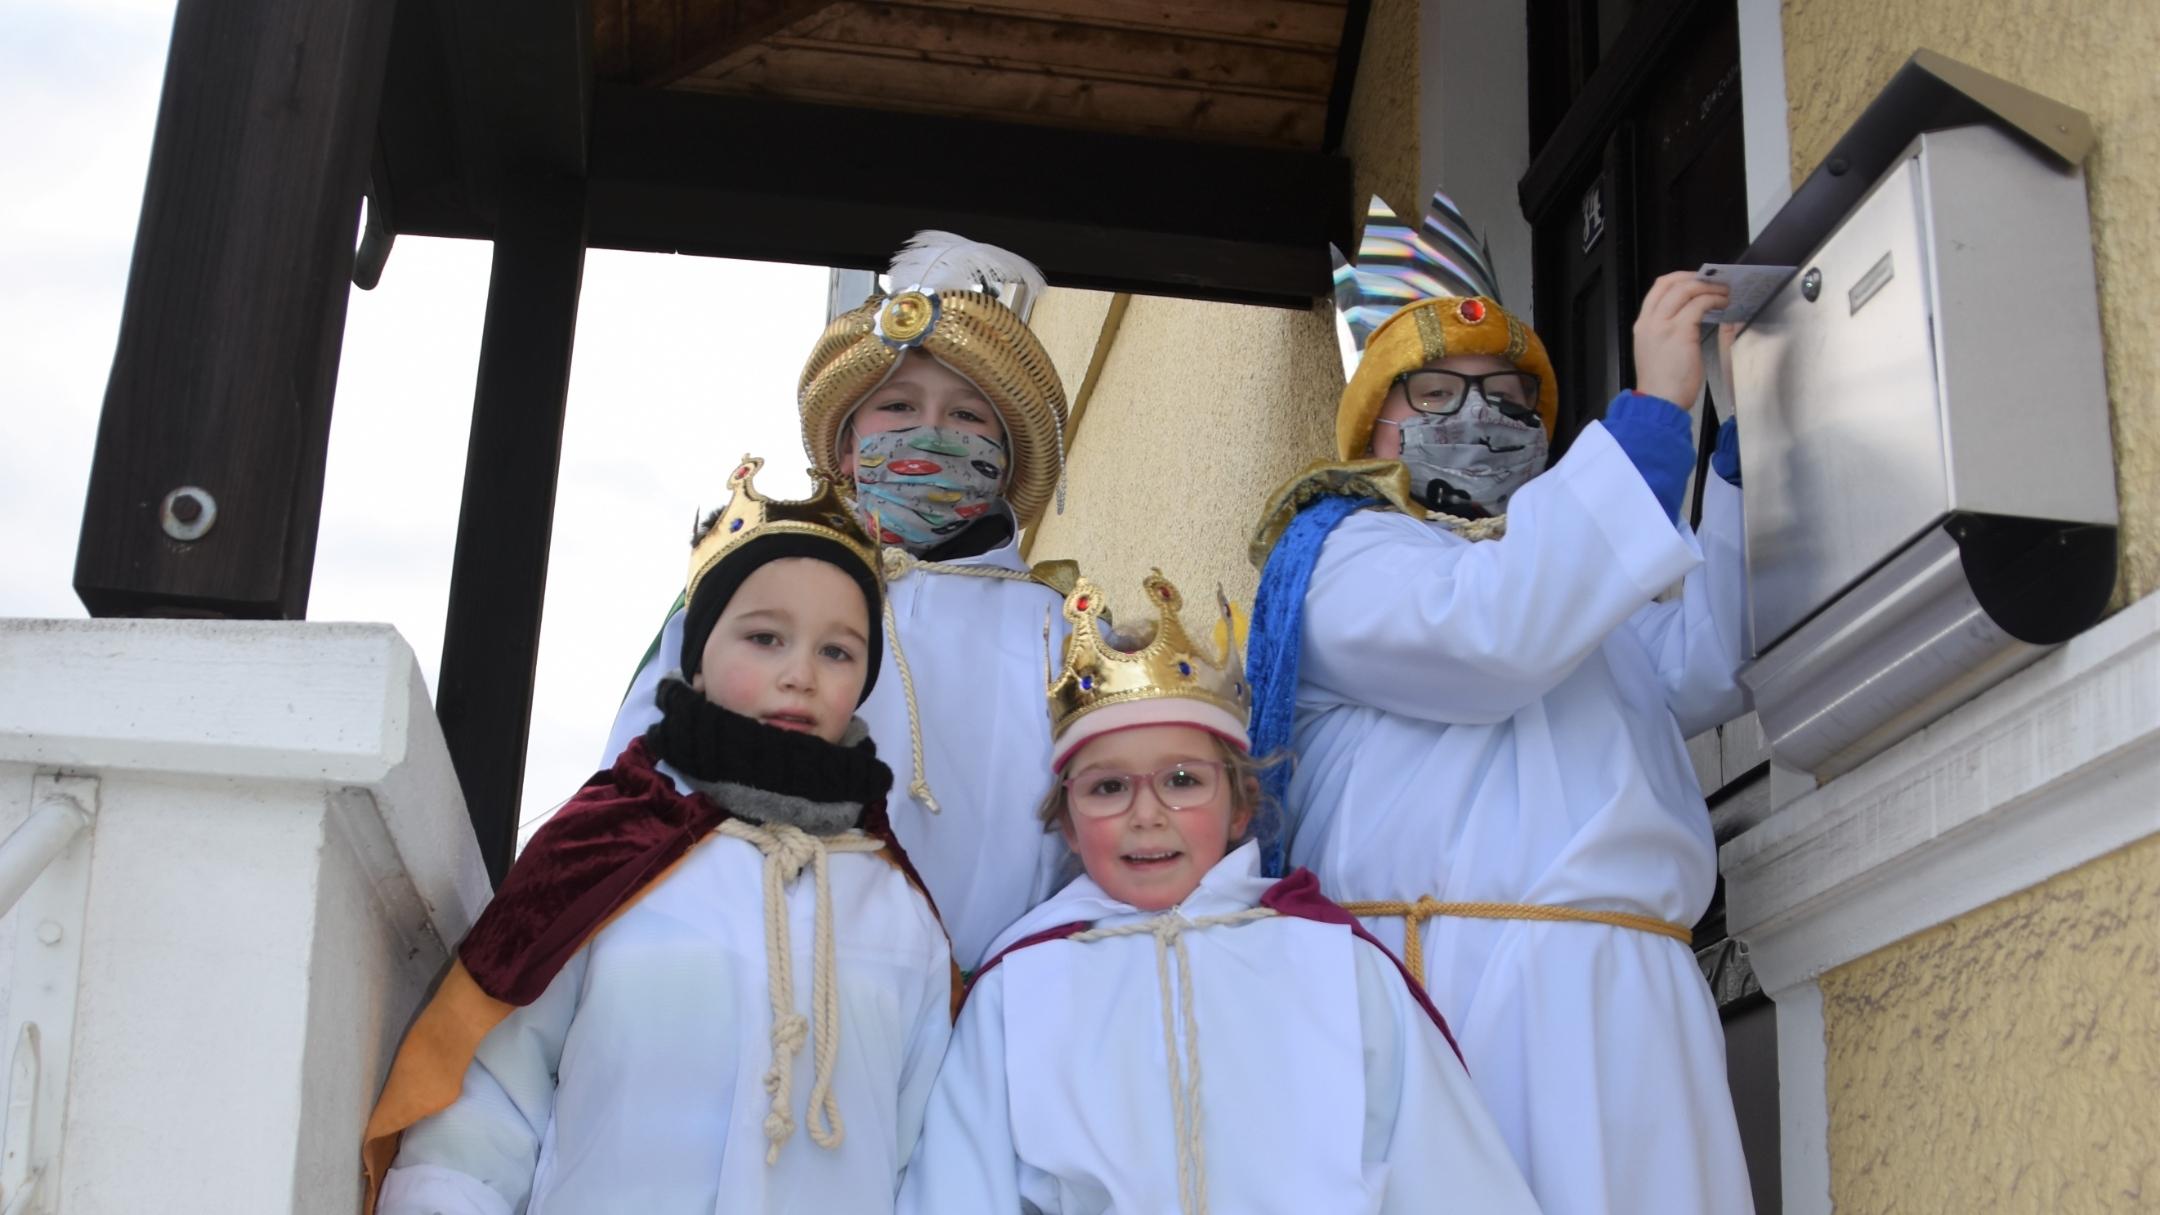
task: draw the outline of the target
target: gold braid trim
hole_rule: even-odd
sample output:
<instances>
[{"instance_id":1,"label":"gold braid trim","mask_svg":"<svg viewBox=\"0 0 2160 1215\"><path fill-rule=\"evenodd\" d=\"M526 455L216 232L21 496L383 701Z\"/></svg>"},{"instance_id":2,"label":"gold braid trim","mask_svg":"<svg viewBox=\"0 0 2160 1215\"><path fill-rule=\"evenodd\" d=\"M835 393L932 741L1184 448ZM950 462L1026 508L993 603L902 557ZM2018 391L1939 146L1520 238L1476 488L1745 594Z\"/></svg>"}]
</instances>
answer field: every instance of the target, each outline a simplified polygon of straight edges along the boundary
<instances>
[{"instance_id":1,"label":"gold braid trim","mask_svg":"<svg viewBox=\"0 0 2160 1215\"><path fill-rule=\"evenodd\" d=\"M1255 569L1264 569L1270 552L1297 514L1319 498L1332 495L1380 498L1393 510L1427 522L1440 522L1456 535L1470 542L1501 538L1505 533L1505 515L1472 520L1428 510L1413 496L1408 469L1399 461L1368 458L1349 462L1317 461L1271 491L1248 547L1248 557Z\"/></svg>"},{"instance_id":2,"label":"gold braid trim","mask_svg":"<svg viewBox=\"0 0 2160 1215\"><path fill-rule=\"evenodd\" d=\"M1358 917L1399 917L1405 919L1404 961L1413 978L1425 982L1421 933L1424 921L1443 916L1486 919L1556 922L1592 922L1669 937L1691 947L1694 935L1689 927L1647 915L1561 906L1494 902L1442 902L1423 895L1413 903L1400 901L1341 902L1340 907Z\"/></svg>"}]
</instances>

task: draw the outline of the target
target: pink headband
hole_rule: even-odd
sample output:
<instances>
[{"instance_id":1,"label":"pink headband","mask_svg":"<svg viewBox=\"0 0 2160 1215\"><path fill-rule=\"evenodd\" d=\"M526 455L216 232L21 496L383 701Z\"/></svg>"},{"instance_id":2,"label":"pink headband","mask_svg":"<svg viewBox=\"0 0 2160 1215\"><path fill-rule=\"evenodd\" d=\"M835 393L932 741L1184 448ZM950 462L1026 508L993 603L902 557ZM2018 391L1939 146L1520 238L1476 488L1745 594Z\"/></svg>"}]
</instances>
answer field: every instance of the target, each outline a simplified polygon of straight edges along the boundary
<instances>
[{"instance_id":1,"label":"pink headband","mask_svg":"<svg viewBox=\"0 0 2160 1215\"><path fill-rule=\"evenodd\" d=\"M1113 733L1149 726L1174 725L1200 728L1248 752L1251 746L1245 722L1223 708L1207 701L1177 696L1161 696L1101 706L1078 717L1054 742L1053 772L1062 771L1073 755L1090 741Z\"/></svg>"}]
</instances>

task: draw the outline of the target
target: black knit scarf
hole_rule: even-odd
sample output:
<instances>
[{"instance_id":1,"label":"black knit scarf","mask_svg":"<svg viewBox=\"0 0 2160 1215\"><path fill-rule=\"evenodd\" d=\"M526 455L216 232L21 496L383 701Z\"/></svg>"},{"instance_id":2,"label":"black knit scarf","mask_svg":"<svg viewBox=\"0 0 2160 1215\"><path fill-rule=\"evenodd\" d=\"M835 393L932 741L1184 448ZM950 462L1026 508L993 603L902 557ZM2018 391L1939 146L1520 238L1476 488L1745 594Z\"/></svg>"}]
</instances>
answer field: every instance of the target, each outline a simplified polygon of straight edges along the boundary
<instances>
[{"instance_id":1,"label":"black knit scarf","mask_svg":"<svg viewBox=\"0 0 2160 1215\"><path fill-rule=\"evenodd\" d=\"M812 834L830 835L860 826L864 807L881 803L892 786L892 772L877 756L866 729L857 718L841 743L831 743L807 733L778 728L724 709L677 678L663 679L655 698L664 715L644 736L655 755L681 773L692 786L735 816L760 823L792 825Z\"/></svg>"}]
</instances>

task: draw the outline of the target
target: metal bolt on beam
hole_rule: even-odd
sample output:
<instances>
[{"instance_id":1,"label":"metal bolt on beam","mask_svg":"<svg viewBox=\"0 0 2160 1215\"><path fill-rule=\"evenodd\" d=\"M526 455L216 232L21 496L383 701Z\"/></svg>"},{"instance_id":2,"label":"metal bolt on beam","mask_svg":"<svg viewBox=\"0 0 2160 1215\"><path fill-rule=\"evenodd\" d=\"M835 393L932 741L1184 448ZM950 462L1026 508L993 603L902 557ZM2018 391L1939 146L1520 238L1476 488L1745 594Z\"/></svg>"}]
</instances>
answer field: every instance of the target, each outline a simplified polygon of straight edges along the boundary
<instances>
[{"instance_id":1,"label":"metal bolt on beam","mask_svg":"<svg viewBox=\"0 0 2160 1215\"><path fill-rule=\"evenodd\" d=\"M217 508L215 498L206 491L196 486L183 486L168 492L161 505L160 518L163 531L173 539L185 542L197 540L207 533L216 522Z\"/></svg>"}]
</instances>

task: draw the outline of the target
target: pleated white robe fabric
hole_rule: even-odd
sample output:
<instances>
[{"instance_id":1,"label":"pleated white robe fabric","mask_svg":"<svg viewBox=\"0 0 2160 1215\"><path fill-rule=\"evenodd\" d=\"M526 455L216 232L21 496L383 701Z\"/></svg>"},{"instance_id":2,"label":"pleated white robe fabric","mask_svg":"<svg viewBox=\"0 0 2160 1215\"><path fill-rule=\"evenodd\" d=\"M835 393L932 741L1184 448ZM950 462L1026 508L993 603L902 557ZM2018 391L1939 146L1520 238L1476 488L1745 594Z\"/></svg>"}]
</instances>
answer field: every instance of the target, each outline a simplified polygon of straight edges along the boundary
<instances>
[{"instance_id":1,"label":"pleated white robe fabric","mask_svg":"<svg viewBox=\"0 0 2160 1215\"><path fill-rule=\"evenodd\" d=\"M577 953L537 1001L514 1012L483 1039L456 1103L408 1129L383 1188L378 1215L800 1215L890 1211L950 1032L951 972L947 942L926 901L889 862L871 854L834 854L829 870L839 1021L834 1085L845 1136L837 1150L817 1146L803 1129L813 1081L814 1035L795 1058L790 1115L797 1126L774 1165L766 1163L769 1096L761 1083L773 1051L760 852L748 842L714 835ZM814 886L807 868L786 891L796 1010L811 1017Z\"/></svg>"},{"instance_id":2,"label":"pleated white robe fabric","mask_svg":"<svg viewBox=\"0 0 2160 1215\"><path fill-rule=\"evenodd\" d=\"M1363 512L1344 520L1322 549L1306 598L1291 791L1291 863L1311 868L1337 901L1440 899L1557 905L1630 912L1691 926L1708 906L1717 873L1711 826L1683 738L1737 716L1746 706L1733 674L1744 658L1744 575L1738 490L1710 477L1700 538L1668 518L1612 436L1593 423L1558 463L1513 497L1505 539L1469 544L1441 527L1395 513ZM1423 925L1426 985L1459 1039L1478 1088L1548 1215L1743 1215L1753 1209L1729 1091L1718 1012L1689 947L1673 939L1597 924L1438 918ZM1393 949L1405 941L1401 918L1373 917L1367 927Z\"/></svg>"},{"instance_id":3,"label":"pleated white robe fabric","mask_svg":"<svg viewBox=\"0 0 2160 1215\"><path fill-rule=\"evenodd\" d=\"M886 589L917 694L927 780L942 813L934 814L908 793L915 774L905 693L889 638L875 690L857 712L896 779L887 811L894 831L928 888L951 935L955 958L965 970L979 965L992 938L1057 887L1069 854L1058 836L1044 833L1034 811L1051 786L1051 741L1046 700L1044 622L1051 622L1050 654L1061 653L1067 629L1059 593L1039 583L916 571L895 581ZM653 697L661 679L679 664L684 614L678 610L667 623L656 656L639 672L619 712L602 760L605 765L660 718ZM1015 542L984 554L946 564L1026 571Z\"/></svg>"},{"instance_id":4,"label":"pleated white robe fabric","mask_svg":"<svg viewBox=\"0 0 2160 1215\"><path fill-rule=\"evenodd\" d=\"M1175 993L1189 977L1199 1031L1202 1170L1208 1210L1239 1215L1432 1215L1439 1212L1515 1215L1536 1210L1531 1195L1447 1042L1390 958L1343 926L1281 916L1185 931L1191 971L1171 970ZM899 1209L909 1214L1172 1215L1180 1211L1178 1153L1154 936L1137 935L1080 942L1059 939L1014 950L981 976L964 1005L903 1190ZM1257 847L1247 843L1218 864L1178 909L1189 919L1240 912L1255 906L1273 882L1260 876ZM1012 928L999 947L1061 924L1085 920L1102 928L1149 918L1083 876ZM1175 1051L1183 1067L1189 1041L1179 1020Z\"/></svg>"}]
</instances>

